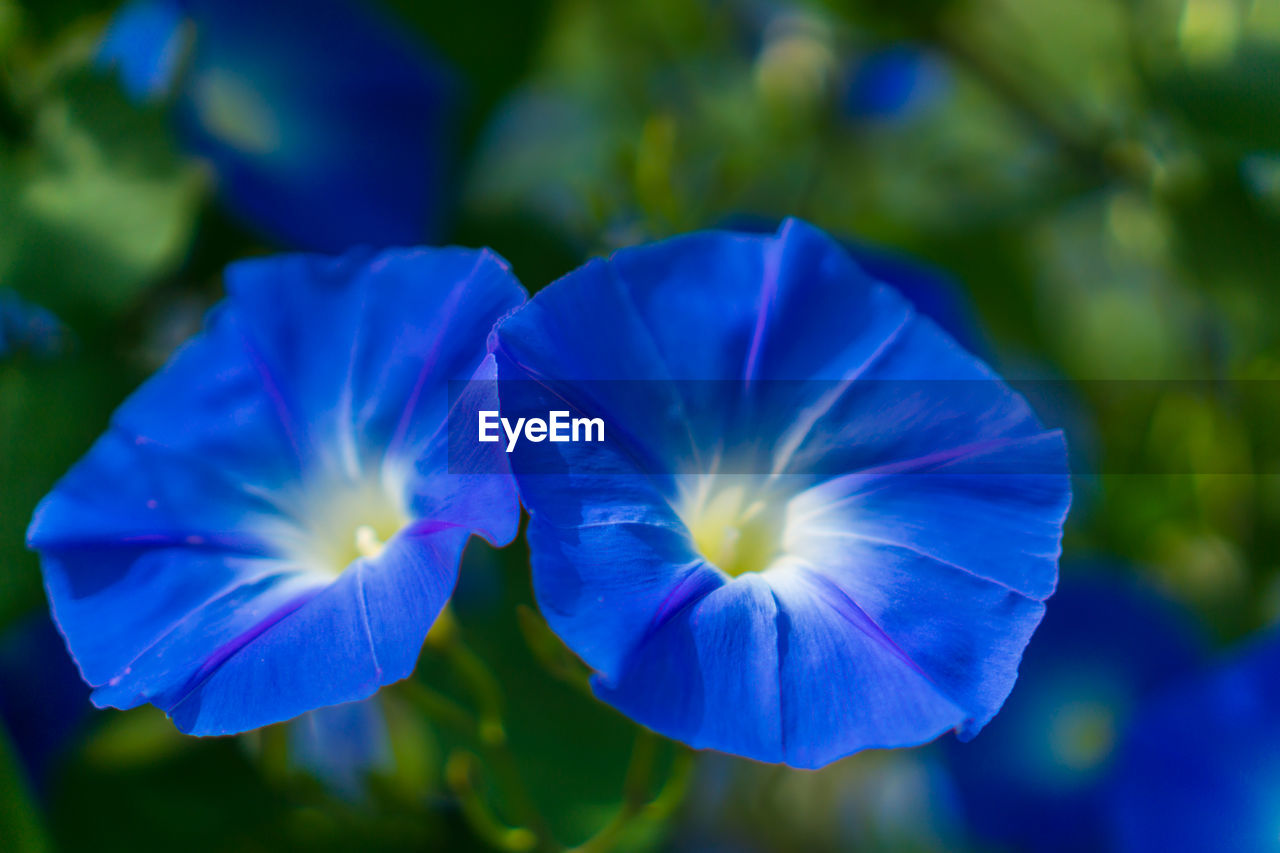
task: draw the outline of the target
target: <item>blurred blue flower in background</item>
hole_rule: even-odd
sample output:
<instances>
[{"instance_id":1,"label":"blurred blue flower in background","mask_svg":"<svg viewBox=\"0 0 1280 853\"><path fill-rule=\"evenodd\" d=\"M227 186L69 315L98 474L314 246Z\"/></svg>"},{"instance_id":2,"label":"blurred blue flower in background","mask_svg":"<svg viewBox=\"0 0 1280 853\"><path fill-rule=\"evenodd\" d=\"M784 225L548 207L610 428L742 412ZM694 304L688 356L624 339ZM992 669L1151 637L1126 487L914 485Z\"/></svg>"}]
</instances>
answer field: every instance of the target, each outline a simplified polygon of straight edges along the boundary
<instances>
[{"instance_id":1,"label":"blurred blue flower in background","mask_svg":"<svg viewBox=\"0 0 1280 853\"><path fill-rule=\"evenodd\" d=\"M289 758L293 765L310 773L325 785L327 789L350 801L359 801L364 795L369 775L394 764L391 740L382 708L377 698L317 709L301 716L289 724Z\"/></svg>"},{"instance_id":2,"label":"blurred blue flower in background","mask_svg":"<svg viewBox=\"0 0 1280 853\"><path fill-rule=\"evenodd\" d=\"M1235 853L1259 853L1280 847L1280 636L1274 630L1212 669L1171 688L1143 706L1120 752L1113 812L1116 830L1116 848L1125 853L1178 850L1229 850Z\"/></svg>"},{"instance_id":3,"label":"blurred blue flower in background","mask_svg":"<svg viewBox=\"0 0 1280 853\"><path fill-rule=\"evenodd\" d=\"M138 100L154 99L167 95L178 78L186 44L185 19L181 0L139 0L125 6L111 21L99 49L97 60L101 66L116 69L127 94Z\"/></svg>"},{"instance_id":4,"label":"blurred blue flower in background","mask_svg":"<svg viewBox=\"0 0 1280 853\"><path fill-rule=\"evenodd\" d=\"M775 236L703 232L614 254L588 264L552 285L499 325L494 339L503 409L515 414L540 403L539 393L609 425L613 446L579 443L525 445L512 462L530 519L528 535L537 600L553 630L593 669L596 695L659 733L693 745L801 767L818 767L861 749L919 744L952 729L970 738L995 714L1014 683L1018 661L1056 583L1061 530L1071 497L1062 435L1044 431L1028 406L990 371L890 288L868 277L832 239L802 221L787 220ZM530 452L561 468L542 469Z\"/></svg>"},{"instance_id":5,"label":"blurred blue flower in background","mask_svg":"<svg viewBox=\"0 0 1280 853\"><path fill-rule=\"evenodd\" d=\"M140 100L172 91L178 126L188 150L212 164L224 202L239 218L285 245L333 253L361 243L382 246L419 243L433 235L439 225L453 126L453 75L409 36L362 5L336 0L144 0L124 8L109 28L100 47L99 63L119 68L123 84Z\"/></svg>"},{"instance_id":6,"label":"blurred blue flower in background","mask_svg":"<svg viewBox=\"0 0 1280 853\"><path fill-rule=\"evenodd\" d=\"M676 848L682 851L696 851L716 837L735 839L743 851L757 849L744 842L760 842L760 849L931 851L962 849L963 831L952 780L938 749L869 750L816 772L788 772L772 766L754 765L710 753L701 759L695 787L683 813ZM735 812L742 803L750 803L748 813Z\"/></svg>"},{"instance_id":7,"label":"blurred blue flower in background","mask_svg":"<svg viewBox=\"0 0 1280 853\"><path fill-rule=\"evenodd\" d=\"M849 64L843 98L844 113L852 118L878 120L905 120L919 115L946 97L952 83L949 69L940 57L921 46L905 43L898 43L862 54Z\"/></svg>"},{"instance_id":8,"label":"blurred blue flower in background","mask_svg":"<svg viewBox=\"0 0 1280 853\"><path fill-rule=\"evenodd\" d=\"M91 708L88 691L69 656L62 638L46 614L36 614L28 617L6 629L0 637L0 723L7 732L30 777L39 788L44 786L59 754L86 719Z\"/></svg>"},{"instance_id":9,"label":"blurred blue flower in background","mask_svg":"<svg viewBox=\"0 0 1280 853\"><path fill-rule=\"evenodd\" d=\"M1108 842L1108 786L1118 743L1135 719L1140 703L1154 691L1196 666L1202 646L1193 618L1129 578L1105 569L1080 576L1066 573L1044 621L1024 653L1018 684L998 717L975 742L952 746L948 752L963 806L976 834L988 841L1036 851L1104 850Z\"/></svg>"},{"instance_id":10,"label":"blurred blue flower in background","mask_svg":"<svg viewBox=\"0 0 1280 853\"><path fill-rule=\"evenodd\" d=\"M344 257L288 256L235 264L227 270L228 299L212 313L205 329L116 411L109 430L38 507L27 539L40 552L52 609L98 705L128 708L149 702L165 710L183 731L198 734L230 733L273 723L315 708L361 699L411 673L425 635L454 587L461 552L472 531L503 545L516 534L518 511L510 475L468 474L464 458L446 472L448 380L494 375L483 344L493 322L525 299L503 260L486 251L445 249L350 253ZM481 381L455 403L464 407L494 391Z\"/></svg>"},{"instance_id":11,"label":"blurred blue flower in background","mask_svg":"<svg viewBox=\"0 0 1280 853\"><path fill-rule=\"evenodd\" d=\"M10 290L0 289L0 360L24 352L40 358L52 357L64 349L69 338L68 330L50 311L26 301Z\"/></svg>"}]
</instances>

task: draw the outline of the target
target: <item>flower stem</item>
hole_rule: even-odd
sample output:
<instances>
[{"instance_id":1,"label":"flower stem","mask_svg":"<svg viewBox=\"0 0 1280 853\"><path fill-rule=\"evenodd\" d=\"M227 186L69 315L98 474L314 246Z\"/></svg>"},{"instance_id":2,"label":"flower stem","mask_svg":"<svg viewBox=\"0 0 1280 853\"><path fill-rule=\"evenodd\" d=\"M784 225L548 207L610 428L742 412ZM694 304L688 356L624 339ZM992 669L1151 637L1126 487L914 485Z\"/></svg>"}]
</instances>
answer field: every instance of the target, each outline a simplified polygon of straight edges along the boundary
<instances>
[{"instance_id":1,"label":"flower stem","mask_svg":"<svg viewBox=\"0 0 1280 853\"><path fill-rule=\"evenodd\" d=\"M557 849L544 819L524 782L514 757L508 747L504 719L504 699L500 683L483 659L466 644L456 626L437 637L432 647L441 653L470 694L478 710L474 716L451 699L412 679L405 695L429 716L449 726L475 742L500 792L502 800L521 826L504 828L504 844L523 844L526 837L534 839L533 846L526 849ZM449 780L461 800L463 793L477 801L462 804L469 820L483 821L472 825L492 843L496 837L492 830L497 818L483 824L485 814L493 817L487 805L482 811L473 783L477 759L472 754L467 758L458 758Z\"/></svg>"},{"instance_id":2,"label":"flower stem","mask_svg":"<svg viewBox=\"0 0 1280 853\"><path fill-rule=\"evenodd\" d=\"M452 752L446 764L446 780L475 835L498 850L516 853L563 851L567 848L556 842L523 780L507 742L503 714L504 701L500 683L483 659L464 643L457 628L438 633L430 647L442 655L471 694L479 712L474 714L451 698L414 679L401 683L402 696L430 718L448 727L474 743L480 756L463 749ZM574 853L606 853L616 848L627 832L640 823L662 823L683 804L693 769L692 751L678 745L665 781L657 794L650 799L662 738L643 728L637 733L623 785L623 802L610 821L582 845L573 849ZM516 825L507 825L485 798L480 780L487 769L500 799L516 820ZM545 625L529 624L537 615L521 613L521 622L536 656L548 663L537 647L542 644ZM550 668L554 674L565 673L558 658ZM584 672L579 668L583 690L590 695Z\"/></svg>"},{"instance_id":3,"label":"flower stem","mask_svg":"<svg viewBox=\"0 0 1280 853\"><path fill-rule=\"evenodd\" d=\"M506 826L500 822L486 803L477 788L476 783L479 761L471 752L455 751L446 762L446 779L461 807L463 814L471 828L486 842L498 850L514 853L530 853L538 848L539 842L538 836L527 828Z\"/></svg>"},{"instance_id":4,"label":"flower stem","mask_svg":"<svg viewBox=\"0 0 1280 853\"><path fill-rule=\"evenodd\" d=\"M641 729L637 734L631 758L623 784L623 802L611 820L587 841L573 849L572 853L606 853L613 850L628 831L639 823L660 823L666 820L680 807L686 796L693 769L693 756L691 751L682 746L677 748L667 777L657 795L650 800L651 778L660 741L658 736L646 729Z\"/></svg>"},{"instance_id":5,"label":"flower stem","mask_svg":"<svg viewBox=\"0 0 1280 853\"><path fill-rule=\"evenodd\" d=\"M483 660L463 641L458 633L454 631L443 648L446 658L471 694L478 707L478 735L482 743L492 746L505 745L506 735L503 720L504 702L500 684Z\"/></svg>"},{"instance_id":6,"label":"flower stem","mask_svg":"<svg viewBox=\"0 0 1280 853\"><path fill-rule=\"evenodd\" d=\"M288 732L285 724L275 724L259 730L259 762L263 776L276 785L284 785L290 777Z\"/></svg>"},{"instance_id":7,"label":"flower stem","mask_svg":"<svg viewBox=\"0 0 1280 853\"><path fill-rule=\"evenodd\" d=\"M407 701L425 714L429 719L443 724L468 739L478 739L478 726L472 714L449 697L430 688L415 678L410 678L400 684L397 689Z\"/></svg>"}]
</instances>

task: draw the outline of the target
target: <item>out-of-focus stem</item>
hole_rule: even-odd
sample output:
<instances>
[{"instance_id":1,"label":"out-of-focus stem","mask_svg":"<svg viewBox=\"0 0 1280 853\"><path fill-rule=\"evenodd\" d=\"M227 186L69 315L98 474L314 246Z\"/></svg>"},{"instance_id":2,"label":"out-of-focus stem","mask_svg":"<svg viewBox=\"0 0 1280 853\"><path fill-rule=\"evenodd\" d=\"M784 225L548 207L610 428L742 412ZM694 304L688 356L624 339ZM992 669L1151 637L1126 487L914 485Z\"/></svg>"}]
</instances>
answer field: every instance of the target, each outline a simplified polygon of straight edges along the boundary
<instances>
[{"instance_id":1,"label":"out-of-focus stem","mask_svg":"<svg viewBox=\"0 0 1280 853\"><path fill-rule=\"evenodd\" d=\"M288 734L285 724L276 724L259 730L259 761L264 777L279 785L287 781L290 774L288 752L289 754Z\"/></svg>"},{"instance_id":2,"label":"out-of-focus stem","mask_svg":"<svg viewBox=\"0 0 1280 853\"><path fill-rule=\"evenodd\" d=\"M657 795L648 800L653 769L660 739L650 731L642 729L638 732L624 782L622 804L611 820L583 844L573 849L572 853L606 853L613 850L628 830L638 823L660 823L665 821L683 804L692 775L693 765L692 752L684 747L678 747L666 780Z\"/></svg>"},{"instance_id":3,"label":"out-of-focus stem","mask_svg":"<svg viewBox=\"0 0 1280 853\"><path fill-rule=\"evenodd\" d=\"M478 708L478 734L482 742L488 745L500 745L505 743L506 738L503 720L503 695L498 681L481 658L463 642L458 633L454 632L443 647L447 659L474 699Z\"/></svg>"},{"instance_id":4,"label":"out-of-focus stem","mask_svg":"<svg viewBox=\"0 0 1280 853\"><path fill-rule=\"evenodd\" d=\"M658 822L667 820L683 805L691 783L695 764L693 751L681 745L676 752L666 781L656 797L645 807L644 816L647 820Z\"/></svg>"},{"instance_id":5,"label":"out-of-focus stem","mask_svg":"<svg viewBox=\"0 0 1280 853\"><path fill-rule=\"evenodd\" d=\"M555 849L549 830L536 804L524 783L515 759L508 747L504 722L504 700L500 683L484 661L462 639L460 631L452 630L442 637L437 645L475 701L478 711L472 730L486 764L492 773L506 805L534 837L536 849ZM456 719L456 714L447 712Z\"/></svg>"},{"instance_id":6,"label":"out-of-focus stem","mask_svg":"<svg viewBox=\"0 0 1280 853\"><path fill-rule=\"evenodd\" d=\"M446 781L460 804L464 816L474 832L487 843L499 850L515 853L531 853L539 848L539 837L528 828L507 826L501 823L486 803L477 788L476 783L479 761L473 754L462 751L452 753L446 764Z\"/></svg>"},{"instance_id":7,"label":"out-of-focus stem","mask_svg":"<svg viewBox=\"0 0 1280 853\"><path fill-rule=\"evenodd\" d=\"M428 687L413 677L399 684L397 688L403 697L433 721L443 724L462 736L473 740L478 739L478 726L472 714L452 699Z\"/></svg>"}]
</instances>

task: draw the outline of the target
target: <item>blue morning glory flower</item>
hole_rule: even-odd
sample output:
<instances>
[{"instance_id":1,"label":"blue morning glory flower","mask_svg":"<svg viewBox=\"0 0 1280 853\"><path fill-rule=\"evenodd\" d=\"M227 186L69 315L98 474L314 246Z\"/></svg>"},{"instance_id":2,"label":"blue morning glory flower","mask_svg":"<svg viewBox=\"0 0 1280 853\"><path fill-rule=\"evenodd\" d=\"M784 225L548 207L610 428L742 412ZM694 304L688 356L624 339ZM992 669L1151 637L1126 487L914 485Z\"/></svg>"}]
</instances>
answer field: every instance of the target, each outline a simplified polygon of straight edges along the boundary
<instances>
[{"instance_id":1,"label":"blue morning glory flower","mask_svg":"<svg viewBox=\"0 0 1280 853\"><path fill-rule=\"evenodd\" d=\"M1128 853L1177 850L1228 850L1234 853L1260 853L1280 848L1280 674L1280 634L1273 630L1210 671L1180 683L1143 706L1121 750L1113 797L1115 849Z\"/></svg>"},{"instance_id":2,"label":"blue morning glory flower","mask_svg":"<svg viewBox=\"0 0 1280 853\"><path fill-rule=\"evenodd\" d=\"M227 206L247 223L289 246L334 253L359 244L386 246L423 241L437 225L451 124L453 82L448 71L401 31L359 4L336 0L143 0L124 9L108 30L99 51L99 63L119 68L124 86L138 99L172 90L179 128L188 150L211 163Z\"/></svg>"},{"instance_id":3,"label":"blue morning glory flower","mask_svg":"<svg viewBox=\"0 0 1280 853\"><path fill-rule=\"evenodd\" d=\"M596 695L659 733L693 745L801 767L818 767L861 749L924 743L951 729L971 738L998 710L1015 681L1018 661L1056 583L1061 530L1071 495L1062 435L1044 430L1024 401L891 288L868 277L833 240L807 224L789 219L774 236L709 231L620 252L571 272L500 323L493 338L504 418L550 405L604 421L608 441L519 443L511 463L530 518L528 534L536 598L551 627L593 670Z\"/></svg>"},{"instance_id":4,"label":"blue morning glory flower","mask_svg":"<svg viewBox=\"0 0 1280 853\"><path fill-rule=\"evenodd\" d=\"M1197 663L1200 644L1188 615L1132 582L1100 573L1063 582L1044 621L1023 657L1018 684L999 716L976 741L948 750L957 787L974 831L992 843L1039 851L1105 850L1109 834L1107 796L1116 750L1143 702L1150 694L1189 672Z\"/></svg>"},{"instance_id":5,"label":"blue morning glory flower","mask_svg":"<svg viewBox=\"0 0 1280 853\"><path fill-rule=\"evenodd\" d=\"M227 270L228 299L212 312L206 328L116 411L108 431L38 507L27 538L40 553L52 610L98 706L128 708L149 702L165 710L183 731L196 734L234 733L286 719L318 707L358 700L411 673L426 632L452 592L462 547L474 531L496 545L513 539L519 514L509 475L469 474L468 458L448 459L449 380L493 377L493 362L484 353L484 339L495 320L523 301L524 293L502 260L486 250L421 250L356 251L340 258L296 255L238 263ZM452 405L482 404L493 383L479 380ZM476 464L497 471L502 460L484 462L487 446L473 456Z\"/></svg>"}]
</instances>

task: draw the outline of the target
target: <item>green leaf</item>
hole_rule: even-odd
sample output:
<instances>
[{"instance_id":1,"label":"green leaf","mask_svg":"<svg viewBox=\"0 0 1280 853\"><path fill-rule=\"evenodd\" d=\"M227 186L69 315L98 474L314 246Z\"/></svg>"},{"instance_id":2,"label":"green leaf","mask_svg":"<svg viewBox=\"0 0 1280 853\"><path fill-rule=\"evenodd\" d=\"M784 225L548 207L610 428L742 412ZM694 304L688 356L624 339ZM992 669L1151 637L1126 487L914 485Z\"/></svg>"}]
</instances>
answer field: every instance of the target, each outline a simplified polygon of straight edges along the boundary
<instances>
[{"instance_id":1,"label":"green leaf","mask_svg":"<svg viewBox=\"0 0 1280 853\"><path fill-rule=\"evenodd\" d=\"M114 81L82 71L70 75L38 107L29 147L0 159L0 282L63 315L95 321L118 314L132 304L142 291L180 263L188 248L205 181L199 168L183 159L172 142L163 112L156 109L139 110L126 102Z\"/></svg>"}]
</instances>

